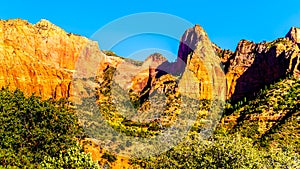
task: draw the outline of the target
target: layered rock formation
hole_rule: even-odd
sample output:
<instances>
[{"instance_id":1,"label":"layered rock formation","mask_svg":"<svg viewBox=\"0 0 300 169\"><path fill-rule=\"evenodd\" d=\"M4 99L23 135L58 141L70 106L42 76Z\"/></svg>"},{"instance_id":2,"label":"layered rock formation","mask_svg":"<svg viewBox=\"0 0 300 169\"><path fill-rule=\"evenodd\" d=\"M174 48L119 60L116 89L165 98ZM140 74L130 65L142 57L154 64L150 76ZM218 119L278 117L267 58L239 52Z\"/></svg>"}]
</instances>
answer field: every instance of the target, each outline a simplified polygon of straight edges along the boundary
<instances>
[{"instance_id":1,"label":"layered rock formation","mask_svg":"<svg viewBox=\"0 0 300 169\"><path fill-rule=\"evenodd\" d=\"M266 85L273 83L279 79L284 77L288 74L292 74L296 76L300 76L299 71L300 70L299 63L300 62L299 57L300 57L299 50L297 44L287 38L281 38L272 42L255 44L255 43L245 40L240 41L235 52L228 60L225 66L228 90L226 95L233 100L237 100L250 95L262 88Z\"/></svg>"},{"instance_id":2,"label":"layered rock formation","mask_svg":"<svg viewBox=\"0 0 300 169\"><path fill-rule=\"evenodd\" d=\"M272 42L256 43L245 40L240 41L235 52L223 50L211 42L203 29L198 25L188 30L183 34L179 48L177 62L170 63L160 55L155 54L147 58L144 64L140 64L115 56L107 56L100 51L97 43L84 37L68 33L46 20L42 20L33 25L23 20L18 19L14 20L0 21L0 86L8 86L12 88L19 88L29 95L35 93L46 99L51 97L55 98L72 97L73 95L88 96L87 88L93 88L97 85L90 77L96 77L99 83L103 82L104 72L110 67L116 68L122 73L114 77L119 82L122 88L140 93L150 89L148 94L155 90L157 84L162 84L156 80L167 73L174 76L183 93L191 94L200 91L195 97L203 99L209 99L222 93L222 85L225 78L227 83L227 97L236 100L252 94L261 88L289 74L300 77L299 55L300 32L298 28L292 28L286 36ZM72 88L76 81L76 91Z\"/></svg>"},{"instance_id":3,"label":"layered rock formation","mask_svg":"<svg viewBox=\"0 0 300 169\"><path fill-rule=\"evenodd\" d=\"M114 79L121 87L122 88L126 90L133 90L133 91L138 93L142 91L147 85L148 81L152 81L152 80L155 76L157 72L156 70L158 66L167 61L168 60L161 55L162 54L154 53L146 58L144 62L140 63L140 65L139 65L132 63L132 60L128 59L123 60L120 64L116 65L115 64L116 72L114 78Z\"/></svg>"},{"instance_id":4,"label":"layered rock formation","mask_svg":"<svg viewBox=\"0 0 300 169\"><path fill-rule=\"evenodd\" d=\"M226 85L225 75L220 64L220 60L215 51L213 46L204 30L198 25L196 25L185 32L182 37L178 52L178 57L176 61L171 63L160 55L156 54L152 55L146 59L140 70L143 70L132 79L132 90L137 93L140 98L147 98L154 91L158 89L163 91L167 87L161 84L176 81L180 93L196 99L210 99L224 96ZM123 74L130 74L125 71L119 71ZM163 87L163 89L159 89Z\"/></svg>"},{"instance_id":5,"label":"layered rock formation","mask_svg":"<svg viewBox=\"0 0 300 169\"><path fill-rule=\"evenodd\" d=\"M104 64L107 59L101 52L98 47L97 43L90 40L84 37L68 33L46 20L43 20L33 25L24 20L18 19L14 20L0 21L0 86L8 86L13 89L16 88L20 88L27 95L35 93L45 99L50 98L72 97L72 76L76 69L79 71L78 74L85 74L86 72L90 72L88 64L95 64L94 61L104 60L100 63ZM82 62L77 62L79 57Z\"/></svg>"},{"instance_id":6,"label":"layered rock formation","mask_svg":"<svg viewBox=\"0 0 300 169\"><path fill-rule=\"evenodd\" d=\"M178 52L177 66L181 69L185 67L182 79L189 77L188 80L181 80L180 83L185 93L195 93L195 91L199 91L200 99L211 99L217 97L221 98L225 94L223 90L226 84L225 79L224 72L220 64L220 60L215 51L212 44L207 35L205 31L197 24L195 27L187 30L182 37ZM191 83L196 80L199 84L196 86ZM194 76L195 80L189 78L193 78ZM185 66L181 64L187 64ZM183 62L179 61L182 60Z\"/></svg>"}]
</instances>

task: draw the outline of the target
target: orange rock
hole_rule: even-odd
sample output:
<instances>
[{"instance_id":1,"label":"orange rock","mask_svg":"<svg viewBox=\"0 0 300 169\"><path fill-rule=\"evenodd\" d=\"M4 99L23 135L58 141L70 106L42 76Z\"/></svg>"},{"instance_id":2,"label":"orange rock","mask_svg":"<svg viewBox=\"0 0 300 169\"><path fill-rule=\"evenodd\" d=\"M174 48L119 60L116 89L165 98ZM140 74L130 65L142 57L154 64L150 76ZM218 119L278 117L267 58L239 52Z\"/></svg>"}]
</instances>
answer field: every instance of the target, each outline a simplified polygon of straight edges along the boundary
<instances>
[{"instance_id":1,"label":"orange rock","mask_svg":"<svg viewBox=\"0 0 300 169\"><path fill-rule=\"evenodd\" d=\"M287 38L280 38L272 42L265 42L257 44L244 40L240 41L236 51L227 62L229 63L226 69L227 86L228 86L227 94L227 98L230 98L234 100L240 99L246 96L249 96L261 89L265 86L273 83L281 78L283 78L288 74L292 74L297 77L299 77L300 63L300 56L299 49L296 43Z\"/></svg>"},{"instance_id":2,"label":"orange rock","mask_svg":"<svg viewBox=\"0 0 300 169\"><path fill-rule=\"evenodd\" d=\"M13 89L15 88L19 88L24 91L27 96L34 92L38 95L45 99L50 98L59 98L72 96L71 86L72 80L72 76L76 68L80 72L77 74L82 74L88 77L88 75L83 72L92 72L89 69L89 63L95 65L94 61L102 60L106 57L99 49L97 43L90 40L84 37L68 33L46 20L43 20L33 25L24 20L18 19L13 20L0 21L0 86L8 86ZM77 62L79 57L80 56L81 62Z\"/></svg>"},{"instance_id":3,"label":"orange rock","mask_svg":"<svg viewBox=\"0 0 300 169\"><path fill-rule=\"evenodd\" d=\"M156 54L152 55L140 66L115 56L107 56L100 51L97 43L84 37L68 33L46 20L42 20L33 25L20 19L0 21L0 86L8 86L13 89L18 87L28 95L35 93L45 99L68 97L73 98L74 94L86 97L90 95L83 86L93 88L97 84L88 78L96 76L98 81L102 83L105 70L109 67L117 68L121 73L114 77L123 89L130 89L138 93L143 91L147 88L153 88L159 76L168 73L176 76L181 87L181 92L187 93L195 93L195 89L200 92L194 96L203 99L210 99L215 96L223 93L224 80L227 84L227 98L238 99L252 94L263 87L290 73L300 77L299 29L293 27L285 37L271 42L257 44L244 40L239 43L237 49L234 53L228 50L222 50L210 41L205 31L198 25L189 29L183 34L179 48L177 61L172 64L160 55ZM79 83L75 89L73 88L74 82ZM191 80L195 81L199 84L190 84Z\"/></svg>"},{"instance_id":4,"label":"orange rock","mask_svg":"<svg viewBox=\"0 0 300 169\"><path fill-rule=\"evenodd\" d=\"M195 91L199 91L199 95L200 99L210 99L218 97L223 100L222 95L225 95L224 90L223 90L226 86L225 74L220 64L221 62L220 58L218 57L216 53L213 45L209 39L205 31L198 25L194 27L187 30L182 37L178 53L178 57L177 61L181 64L176 66L183 67L182 64L186 63L186 66L184 74L190 71L189 76L193 76L195 80L199 83L198 86L192 84L193 80L189 78L185 80L184 75L179 84L184 84L182 92L187 93L195 93ZM185 61L183 62L179 62L179 60Z\"/></svg>"}]
</instances>

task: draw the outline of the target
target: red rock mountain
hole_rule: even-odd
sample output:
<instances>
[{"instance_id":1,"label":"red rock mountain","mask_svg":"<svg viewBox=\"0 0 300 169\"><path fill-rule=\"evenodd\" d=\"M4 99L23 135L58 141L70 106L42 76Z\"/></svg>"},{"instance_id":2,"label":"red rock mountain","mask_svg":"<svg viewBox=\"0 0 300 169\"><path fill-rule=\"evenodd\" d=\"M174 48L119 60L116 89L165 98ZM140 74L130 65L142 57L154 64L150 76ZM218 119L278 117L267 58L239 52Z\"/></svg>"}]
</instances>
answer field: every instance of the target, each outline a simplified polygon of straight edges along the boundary
<instances>
[{"instance_id":1,"label":"red rock mountain","mask_svg":"<svg viewBox=\"0 0 300 169\"><path fill-rule=\"evenodd\" d=\"M97 43L84 37L69 33L68 33L46 20L42 20L33 25L24 20L18 19L14 20L0 21L0 86L8 86L13 89L18 88L25 92L26 95L30 95L33 92L45 99L50 98L72 97L72 76L75 70L75 67L80 67L81 65L76 65L76 61L80 58L85 60L85 64L91 63L95 60L101 60L101 66L104 66L108 62L113 63L110 58L105 56L99 49ZM80 73L84 73L85 70L80 69ZM81 67L87 68L90 66L86 65Z\"/></svg>"},{"instance_id":2,"label":"red rock mountain","mask_svg":"<svg viewBox=\"0 0 300 169\"><path fill-rule=\"evenodd\" d=\"M266 85L273 83L281 78L284 78L287 74L292 74L297 77L300 77L300 67L299 63L300 61L300 57L299 48L296 41L288 37L284 38L280 38L272 42L265 42L256 44L252 42L245 40L240 41L237 47L235 52L230 54L228 58L225 62L225 69L227 81L227 98L230 98L234 100L241 99L241 98L252 94L262 88Z\"/></svg>"},{"instance_id":3,"label":"red rock mountain","mask_svg":"<svg viewBox=\"0 0 300 169\"><path fill-rule=\"evenodd\" d=\"M181 76L178 82L183 93L194 93L195 90L200 92L195 97L206 99L210 99L217 95L227 94L227 98L238 99L252 94L264 86L271 83L285 76L289 73L300 77L299 55L300 32L298 28L292 28L285 38L281 38L271 42L255 43L245 40L240 41L235 52L223 50L211 42L203 29L198 25L189 29L183 34L179 48L177 62L170 63L160 55L156 54L151 56L141 65L136 65L117 56L108 56L100 51L97 43L84 37L68 33L46 20L42 20L34 25L20 19L0 21L0 86L8 86L12 88L19 88L29 95L34 92L46 99L52 97L57 99L63 97L72 97L74 92L82 96L90 95L85 88L94 88L97 84L91 80L81 80L77 90L73 91L72 85L74 81L73 77L74 73L79 77L83 75L87 77L97 76L99 82L103 81L105 70L112 66L122 71L124 76L117 76L122 88L131 89L138 93L143 91L147 88L152 88L160 84L159 77L167 72L175 76ZM225 84L227 91L222 90ZM191 81L197 82L191 85ZM132 70L136 70L133 75ZM94 71L94 74L89 74Z\"/></svg>"},{"instance_id":4,"label":"red rock mountain","mask_svg":"<svg viewBox=\"0 0 300 169\"><path fill-rule=\"evenodd\" d=\"M185 67L180 64L186 64L186 66L182 79L189 78L180 82L186 93L196 93L193 91L199 91L200 99L212 99L212 98L225 96L225 84L226 86L225 76L224 72L220 64L220 59L214 49L213 45L209 39L206 33L199 25L195 25L194 27L189 29L183 34L179 48L178 52L177 67ZM199 85L191 85L192 80L189 80L193 74L195 78ZM188 72L192 72L190 76Z\"/></svg>"}]
</instances>

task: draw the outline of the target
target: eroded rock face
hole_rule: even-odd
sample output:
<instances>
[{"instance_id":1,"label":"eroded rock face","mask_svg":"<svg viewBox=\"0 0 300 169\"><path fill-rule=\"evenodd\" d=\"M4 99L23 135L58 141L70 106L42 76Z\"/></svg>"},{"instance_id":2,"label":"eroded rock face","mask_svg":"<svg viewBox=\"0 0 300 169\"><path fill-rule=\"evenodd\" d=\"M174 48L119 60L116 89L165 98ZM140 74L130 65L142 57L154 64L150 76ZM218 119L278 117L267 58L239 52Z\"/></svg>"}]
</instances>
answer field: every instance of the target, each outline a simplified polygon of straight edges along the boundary
<instances>
[{"instance_id":1,"label":"eroded rock face","mask_svg":"<svg viewBox=\"0 0 300 169\"><path fill-rule=\"evenodd\" d=\"M133 80L132 87L133 91L138 92L142 92L142 91L145 87L149 87L153 86L154 81L158 74L159 70L159 66L167 62L167 59L160 54L156 53L154 53L148 57L142 65L138 73L132 80ZM151 90L150 93L152 92Z\"/></svg>"},{"instance_id":2,"label":"eroded rock face","mask_svg":"<svg viewBox=\"0 0 300 169\"><path fill-rule=\"evenodd\" d=\"M84 86L93 88L97 85L91 80L83 80L96 76L99 83L104 81L104 72L110 67L116 68L123 72L123 76L115 76L120 82L121 87L139 93L149 89L149 94L156 89L157 84L162 84L157 79L176 80L182 91L188 95L200 91L194 97L205 99L210 99L214 96L222 93L222 84L225 79L227 83L227 98L235 100L252 94L267 85L290 73L300 78L300 56L299 52L300 34L299 28L292 28L286 36L272 42L256 43L245 40L240 41L235 52L223 50L211 42L203 29L198 25L189 29L183 34L179 48L177 62L170 63L160 55L156 54L149 56L143 64L136 65L137 62L128 62L120 57L112 56L107 56L100 51L97 43L84 37L68 33L46 20L42 20L33 25L23 20L18 19L14 20L0 21L0 86L8 86L12 88L19 88L28 95L35 93L45 99L52 97L57 99L64 97L73 97L73 90L74 74L79 78L80 86L74 93L85 97L89 95ZM169 73L173 78L159 78ZM191 81L198 82L191 85Z\"/></svg>"},{"instance_id":3,"label":"eroded rock face","mask_svg":"<svg viewBox=\"0 0 300 169\"><path fill-rule=\"evenodd\" d=\"M100 51L96 42L94 42L84 37L66 33L65 31L46 20L43 20L33 25L23 20L18 19L14 20L0 21L0 86L8 86L13 89L16 88L20 88L27 95L35 93L45 99L50 98L59 98L72 96L72 76L76 67L80 67L80 74L84 74L85 72L89 72L87 64L91 63L96 60L103 59L105 60L105 56ZM76 63L79 57L84 61L76 65Z\"/></svg>"},{"instance_id":4,"label":"eroded rock face","mask_svg":"<svg viewBox=\"0 0 300 169\"><path fill-rule=\"evenodd\" d=\"M209 39L205 31L198 25L192 28L187 30L182 37L178 53L178 60L183 60L186 65L185 71L183 77L185 76L185 73L190 72L193 74L195 79L199 84L198 86L192 85L191 87L190 80L183 80L186 78L182 78L180 82L182 85L185 93L195 93L195 91L199 91L199 95L200 99L210 99L224 95L223 87L226 85L225 80L225 75L221 65L221 62L217 54L214 49L213 45ZM182 65L178 67L183 67ZM182 62L178 62L181 64Z\"/></svg>"},{"instance_id":5,"label":"eroded rock face","mask_svg":"<svg viewBox=\"0 0 300 169\"><path fill-rule=\"evenodd\" d=\"M292 27L288 33L287 33L286 37L293 41L293 42L297 43L300 48L300 29L295 27Z\"/></svg>"},{"instance_id":6,"label":"eroded rock face","mask_svg":"<svg viewBox=\"0 0 300 169\"><path fill-rule=\"evenodd\" d=\"M195 99L210 99L225 95L226 82L225 74L220 63L221 62L214 49L212 44L209 39L205 31L198 25L197 25L189 29L183 34L179 48L177 61L172 63L165 61L160 64L156 65L156 69L152 68L149 73L149 77L146 85L143 90L143 94L150 88L151 88L146 94L150 96L151 92L161 87L161 80L165 80L167 84L169 80L170 81L176 81L180 93Z\"/></svg>"},{"instance_id":7,"label":"eroded rock face","mask_svg":"<svg viewBox=\"0 0 300 169\"><path fill-rule=\"evenodd\" d=\"M161 54L155 54L151 55L139 66L135 66L129 63L125 60L120 64L115 67L117 70L114 77L119 86L124 89L133 92L136 98L140 98L143 103L154 91L165 91L169 87L167 84L177 83L177 89L183 95L196 99L210 99L225 96L226 80L224 71L223 71L220 59L217 54L205 31L198 25L194 27L189 29L183 34L178 52L178 57L176 62L168 62Z\"/></svg>"},{"instance_id":8,"label":"eroded rock face","mask_svg":"<svg viewBox=\"0 0 300 169\"><path fill-rule=\"evenodd\" d=\"M287 38L281 38L272 42L255 44L255 43L245 40L240 41L237 48L235 53L230 58L227 63L228 67L226 71L227 85L228 88L227 93L227 99L231 98L233 100L237 100L250 95L262 88L266 85L273 83L279 79L284 77L288 74L292 74L295 76L299 76L299 69L300 71L299 62L299 49L297 44Z\"/></svg>"}]
</instances>

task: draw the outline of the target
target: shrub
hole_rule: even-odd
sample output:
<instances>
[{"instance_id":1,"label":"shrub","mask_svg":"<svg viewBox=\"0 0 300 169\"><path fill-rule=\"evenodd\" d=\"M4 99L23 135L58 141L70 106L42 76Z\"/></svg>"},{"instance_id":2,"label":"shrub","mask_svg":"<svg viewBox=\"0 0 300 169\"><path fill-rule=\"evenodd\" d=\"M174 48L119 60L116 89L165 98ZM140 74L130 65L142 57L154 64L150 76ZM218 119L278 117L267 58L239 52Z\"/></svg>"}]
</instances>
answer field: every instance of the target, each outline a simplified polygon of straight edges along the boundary
<instances>
[{"instance_id":1,"label":"shrub","mask_svg":"<svg viewBox=\"0 0 300 169\"><path fill-rule=\"evenodd\" d=\"M117 160L116 156L113 155L105 152L102 156L102 158L106 159L110 162L115 162Z\"/></svg>"},{"instance_id":2,"label":"shrub","mask_svg":"<svg viewBox=\"0 0 300 169\"><path fill-rule=\"evenodd\" d=\"M79 145L75 145L77 146L72 147L65 152L59 152L61 153L57 156L59 157L54 157L46 156L42 162L41 165L43 168L48 169L64 168L71 169L94 169L99 168L96 162L93 161L90 154L86 154L82 151L82 147Z\"/></svg>"},{"instance_id":3,"label":"shrub","mask_svg":"<svg viewBox=\"0 0 300 169\"><path fill-rule=\"evenodd\" d=\"M20 90L10 91L6 88L2 88L0 92L0 156L0 167L25 168L39 168L42 161L46 164L56 161L55 165L59 165L58 159L64 158L62 165L66 165L66 163L70 162L69 166L74 166L73 162L78 159L81 164L90 164L90 158L85 159L84 154L80 153L78 147L73 148L77 145L76 137L82 135L77 118L69 107L69 102L65 100L54 101L52 100L41 101L40 98L33 95L27 98ZM46 162L45 157L47 157ZM89 163L84 163L86 161Z\"/></svg>"},{"instance_id":4,"label":"shrub","mask_svg":"<svg viewBox=\"0 0 300 169\"><path fill-rule=\"evenodd\" d=\"M299 155L290 152L274 151L267 151L259 150L253 146L253 142L251 139L242 137L238 135L231 136L225 135L216 135L211 141L195 139L198 137L193 137L193 141L190 137L185 141L165 153L164 153L157 157L151 157L145 160L133 160L133 164L137 164L140 168L295 168L297 165L297 156L299 159Z\"/></svg>"}]
</instances>

